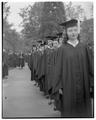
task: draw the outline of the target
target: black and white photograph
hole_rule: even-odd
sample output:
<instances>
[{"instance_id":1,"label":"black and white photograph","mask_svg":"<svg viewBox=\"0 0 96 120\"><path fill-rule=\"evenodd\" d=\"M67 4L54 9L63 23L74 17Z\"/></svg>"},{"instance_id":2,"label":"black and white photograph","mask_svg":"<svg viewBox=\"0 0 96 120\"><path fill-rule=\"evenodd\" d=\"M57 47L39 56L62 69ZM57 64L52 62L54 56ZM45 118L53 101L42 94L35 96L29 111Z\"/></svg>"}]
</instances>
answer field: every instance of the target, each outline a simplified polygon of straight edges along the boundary
<instances>
[{"instance_id":1,"label":"black and white photograph","mask_svg":"<svg viewBox=\"0 0 96 120\"><path fill-rule=\"evenodd\" d=\"M94 3L91 1L63 1L65 0L57 1L31 1L29 2L26 0L26 2L1 2L2 20L2 49L2 87L1 85L2 92L2 101L2 107L1 111L3 119L19 119L32 118L30 119L39 118L94 118L94 55Z\"/></svg>"}]
</instances>

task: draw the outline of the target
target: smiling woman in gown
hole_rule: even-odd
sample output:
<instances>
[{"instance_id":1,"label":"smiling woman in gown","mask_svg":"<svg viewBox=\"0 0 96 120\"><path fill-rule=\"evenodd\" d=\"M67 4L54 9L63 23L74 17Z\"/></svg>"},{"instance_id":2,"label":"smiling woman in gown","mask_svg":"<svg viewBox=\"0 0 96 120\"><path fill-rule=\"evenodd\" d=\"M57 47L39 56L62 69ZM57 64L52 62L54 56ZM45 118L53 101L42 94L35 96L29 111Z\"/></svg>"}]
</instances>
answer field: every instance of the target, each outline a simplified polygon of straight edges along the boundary
<instances>
[{"instance_id":1,"label":"smiling woman in gown","mask_svg":"<svg viewBox=\"0 0 96 120\"><path fill-rule=\"evenodd\" d=\"M90 88L93 87L94 79L93 81L94 74L93 76L94 70L93 63L93 57L90 49L85 45L83 45L78 38L78 22L76 19L72 19L72 20L62 23L61 25L65 27L67 36L67 39L64 45L61 46L58 52L59 52L59 58L56 65L55 73L55 82L54 89L55 93L58 89L62 95L62 108L61 113L62 117L92 117L91 113L91 105L90 92Z\"/></svg>"}]
</instances>

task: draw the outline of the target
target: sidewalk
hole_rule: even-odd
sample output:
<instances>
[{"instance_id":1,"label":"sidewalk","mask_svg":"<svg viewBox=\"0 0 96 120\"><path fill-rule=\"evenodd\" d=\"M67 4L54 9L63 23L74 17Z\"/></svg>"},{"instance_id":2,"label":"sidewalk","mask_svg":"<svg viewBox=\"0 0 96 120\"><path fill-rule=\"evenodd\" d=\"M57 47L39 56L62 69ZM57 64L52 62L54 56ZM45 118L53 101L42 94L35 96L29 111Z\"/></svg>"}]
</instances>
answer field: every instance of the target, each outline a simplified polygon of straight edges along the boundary
<instances>
[{"instance_id":1,"label":"sidewalk","mask_svg":"<svg viewBox=\"0 0 96 120\"><path fill-rule=\"evenodd\" d=\"M8 80L3 80L3 106L2 110L3 112L3 116L4 118L19 117L60 117L60 112L58 111L53 111L53 106L49 106L48 103L48 99L47 99L43 96L43 92L40 92L39 88L35 86L34 87L34 82L30 81L31 75L30 71L27 65L22 69L16 68L14 69L9 71L9 75Z\"/></svg>"}]
</instances>

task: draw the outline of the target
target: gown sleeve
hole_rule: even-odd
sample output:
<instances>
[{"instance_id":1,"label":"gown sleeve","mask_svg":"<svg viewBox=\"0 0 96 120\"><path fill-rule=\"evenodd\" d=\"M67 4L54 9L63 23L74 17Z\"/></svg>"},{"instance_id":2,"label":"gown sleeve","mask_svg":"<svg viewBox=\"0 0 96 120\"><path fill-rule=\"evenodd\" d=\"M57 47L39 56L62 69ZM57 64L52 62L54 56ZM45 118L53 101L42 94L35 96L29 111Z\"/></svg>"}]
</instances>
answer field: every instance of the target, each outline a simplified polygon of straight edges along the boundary
<instances>
[{"instance_id":1,"label":"gown sleeve","mask_svg":"<svg viewBox=\"0 0 96 120\"><path fill-rule=\"evenodd\" d=\"M94 58L93 54L92 49L90 49L87 45L87 51L88 63L88 67L89 77L91 92L90 90L91 94L91 97L93 97L94 91Z\"/></svg>"},{"instance_id":2,"label":"gown sleeve","mask_svg":"<svg viewBox=\"0 0 96 120\"><path fill-rule=\"evenodd\" d=\"M63 67L62 62L63 64L62 59L63 61L62 54L62 48L58 49L57 53L55 66L54 69L54 77L53 90L53 94L57 92L58 91L60 91L58 90L62 88L61 78L62 80L61 76L62 77L61 75L62 71L62 65Z\"/></svg>"}]
</instances>

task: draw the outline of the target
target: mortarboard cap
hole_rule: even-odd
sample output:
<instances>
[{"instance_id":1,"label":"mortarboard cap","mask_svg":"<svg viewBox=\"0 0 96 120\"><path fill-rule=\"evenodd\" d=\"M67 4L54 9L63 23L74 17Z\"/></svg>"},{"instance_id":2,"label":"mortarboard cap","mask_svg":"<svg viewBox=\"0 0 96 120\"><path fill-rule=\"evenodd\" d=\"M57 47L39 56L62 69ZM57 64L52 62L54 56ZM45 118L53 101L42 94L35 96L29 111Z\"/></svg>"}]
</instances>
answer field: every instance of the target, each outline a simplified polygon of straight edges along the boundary
<instances>
[{"instance_id":1,"label":"mortarboard cap","mask_svg":"<svg viewBox=\"0 0 96 120\"><path fill-rule=\"evenodd\" d=\"M36 42L41 43L42 43L42 40L39 40Z\"/></svg>"},{"instance_id":2,"label":"mortarboard cap","mask_svg":"<svg viewBox=\"0 0 96 120\"><path fill-rule=\"evenodd\" d=\"M36 45L32 45L32 47L36 47Z\"/></svg>"},{"instance_id":3,"label":"mortarboard cap","mask_svg":"<svg viewBox=\"0 0 96 120\"><path fill-rule=\"evenodd\" d=\"M55 34L59 37L63 36L62 35L62 32L60 33Z\"/></svg>"},{"instance_id":4,"label":"mortarboard cap","mask_svg":"<svg viewBox=\"0 0 96 120\"><path fill-rule=\"evenodd\" d=\"M53 41L54 41L55 38L56 40L57 36L47 36L45 37Z\"/></svg>"},{"instance_id":5,"label":"mortarboard cap","mask_svg":"<svg viewBox=\"0 0 96 120\"><path fill-rule=\"evenodd\" d=\"M43 45L47 45L47 41L45 40L44 39Z\"/></svg>"},{"instance_id":6,"label":"mortarboard cap","mask_svg":"<svg viewBox=\"0 0 96 120\"><path fill-rule=\"evenodd\" d=\"M3 53L4 52L7 50L3 49Z\"/></svg>"},{"instance_id":7,"label":"mortarboard cap","mask_svg":"<svg viewBox=\"0 0 96 120\"><path fill-rule=\"evenodd\" d=\"M44 46L46 44L43 43L39 46Z\"/></svg>"},{"instance_id":8,"label":"mortarboard cap","mask_svg":"<svg viewBox=\"0 0 96 120\"><path fill-rule=\"evenodd\" d=\"M66 21L64 22L59 25L66 27L65 28L76 26L78 24L78 20L74 19L70 19L72 20Z\"/></svg>"}]
</instances>

